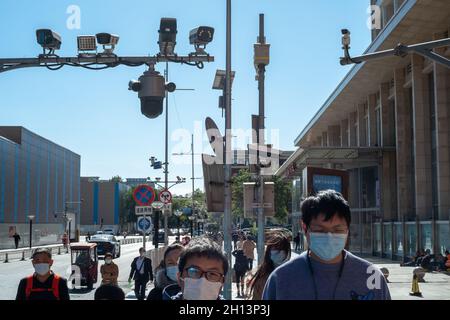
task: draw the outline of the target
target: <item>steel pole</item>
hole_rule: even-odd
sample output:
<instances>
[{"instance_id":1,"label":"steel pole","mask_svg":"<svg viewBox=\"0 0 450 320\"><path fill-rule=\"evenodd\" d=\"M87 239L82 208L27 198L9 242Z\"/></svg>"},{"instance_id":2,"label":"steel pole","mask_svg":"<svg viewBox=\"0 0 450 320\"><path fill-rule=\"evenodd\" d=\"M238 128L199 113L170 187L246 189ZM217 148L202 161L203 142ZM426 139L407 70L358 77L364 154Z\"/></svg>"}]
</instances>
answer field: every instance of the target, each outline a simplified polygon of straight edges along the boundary
<instances>
[{"instance_id":1,"label":"steel pole","mask_svg":"<svg viewBox=\"0 0 450 320\"><path fill-rule=\"evenodd\" d=\"M29 247L31 250L32 246L32 219L30 219L29 230L30 235L29 242Z\"/></svg>"},{"instance_id":2,"label":"steel pole","mask_svg":"<svg viewBox=\"0 0 450 320\"><path fill-rule=\"evenodd\" d=\"M258 264L262 263L264 259L265 244L264 233L265 220L264 213L264 178L262 174L261 159L261 148L265 143L264 131L265 129L265 65L261 63L258 67L258 76L259 98L259 123L257 136L258 138L258 150L257 155L259 167L259 185L258 196L259 200L258 217L258 242L257 246L258 258ZM265 44L264 24L264 14L260 14L259 19L259 35L258 42L261 44Z\"/></svg>"},{"instance_id":3,"label":"steel pole","mask_svg":"<svg viewBox=\"0 0 450 320\"><path fill-rule=\"evenodd\" d=\"M225 100L225 118L226 126L225 131L224 174L224 248L227 259L231 266L232 257L231 252L231 229L232 209L231 207L232 199L230 182L231 178L231 110L232 103L231 84L232 83L231 78L232 67L231 60L231 30L231 11L231 0L227 0L226 13L226 69ZM232 290L231 286L232 282L231 270L226 276L223 293L226 300L232 300Z\"/></svg>"},{"instance_id":4,"label":"steel pole","mask_svg":"<svg viewBox=\"0 0 450 320\"><path fill-rule=\"evenodd\" d=\"M169 95L167 89L166 91L166 95L165 100L166 98L165 129L165 190L168 190L168 137L169 115ZM164 243L166 247L168 244L168 218L167 211L165 211L164 216ZM166 83L170 82L169 81L169 75L168 62L166 62L166 68L165 73Z\"/></svg>"},{"instance_id":5,"label":"steel pole","mask_svg":"<svg viewBox=\"0 0 450 320\"><path fill-rule=\"evenodd\" d=\"M195 189L194 180L194 143L194 136L192 133L191 138L191 146L192 164L192 169L191 167L192 173L192 215L196 214L195 213L195 208L194 193Z\"/></svg>"}]
</instances>

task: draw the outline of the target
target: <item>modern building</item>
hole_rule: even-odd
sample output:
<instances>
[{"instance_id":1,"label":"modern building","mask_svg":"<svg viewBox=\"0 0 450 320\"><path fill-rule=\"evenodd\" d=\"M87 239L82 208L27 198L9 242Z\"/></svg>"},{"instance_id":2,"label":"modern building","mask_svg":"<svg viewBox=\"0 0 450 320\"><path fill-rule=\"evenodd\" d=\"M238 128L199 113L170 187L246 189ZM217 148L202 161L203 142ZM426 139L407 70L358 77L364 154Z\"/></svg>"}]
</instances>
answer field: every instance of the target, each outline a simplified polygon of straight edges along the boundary
<instances>
[{"instance_id":1,"label":"modern building","mask_svg":"<svg viewBox=\"0 0 450 320\"><path fill-rule=\"evenodd\" d=\"M315 167L346 170L349 174L349 202L352 208L352 222L350 247L354 252L398 259L414 255L419 248L430 249L436 253L450 248L450 69L418 54L410 54L403 57L394 56L355 65L295 140L298 149L280 168L276 174L292 180L294 185L292 214L294 233L299 229L301 197L305 196L301 174L306 167ZM449 37L450 23L450 0L372 0L370 4L381 6L381 30L374 30L371 43L366 53L395 48L398 43L410 45ZM435 49L441 55L450 56L450 48Z\"/></svg>"},{"instance_id":2,"label":"modern building","mask_svg":"<svg viewBox=\"0 0 450 320\"><path fill-rule=\"evenodd\" d=\"M128 213L125 206L124 194L131 188L124 183L106 180L100 180L99 177L81 177L81 197L83 201L81 205L81 232L84 233L90 232L91 234L106 228L111 228L116 232L121 230L124 222L124 218Z\"/></svg>"},{"instance_id":3,"label":"modern building","mask_svg":"<svg viewBox=\"0 0 450 320\"><path fill-rule=\"evenodd\" d=\"M70 232L72 239L76 238L76 231L79 225L80 199L80 159L79 155L44 138L22 127L14 126L0 126L0 248L12 248L14 243L9 236L15 229L21 237L22 241L21 245L28 245L30 236L29 228L30 218L33 218L32 245L42 245L60 242L65 229L71 226Z\"/></svg>"}]
</instances>

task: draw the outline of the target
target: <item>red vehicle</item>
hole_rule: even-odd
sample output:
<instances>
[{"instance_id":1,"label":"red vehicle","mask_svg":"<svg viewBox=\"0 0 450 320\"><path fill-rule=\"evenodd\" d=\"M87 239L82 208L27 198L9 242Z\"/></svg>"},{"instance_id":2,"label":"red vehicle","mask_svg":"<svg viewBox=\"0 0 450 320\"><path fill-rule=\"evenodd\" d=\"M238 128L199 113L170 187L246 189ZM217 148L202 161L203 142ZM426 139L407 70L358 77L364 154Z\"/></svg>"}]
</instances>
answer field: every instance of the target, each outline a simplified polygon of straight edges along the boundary
<instances>
[{"instance_id":1,"label":"red vehicle","mask_svg":"<svg viewBox=\"0 0 450 320\"><path fill-rule=\"evenodd\" d=\"M73 286L87 286L89 290L93 290L93 284L97 282L98 278L98 266L97 243L73 243L70 245L71 253L71 258L72 274L70 278L72 282Z\"/></svg>"}]
</instances>

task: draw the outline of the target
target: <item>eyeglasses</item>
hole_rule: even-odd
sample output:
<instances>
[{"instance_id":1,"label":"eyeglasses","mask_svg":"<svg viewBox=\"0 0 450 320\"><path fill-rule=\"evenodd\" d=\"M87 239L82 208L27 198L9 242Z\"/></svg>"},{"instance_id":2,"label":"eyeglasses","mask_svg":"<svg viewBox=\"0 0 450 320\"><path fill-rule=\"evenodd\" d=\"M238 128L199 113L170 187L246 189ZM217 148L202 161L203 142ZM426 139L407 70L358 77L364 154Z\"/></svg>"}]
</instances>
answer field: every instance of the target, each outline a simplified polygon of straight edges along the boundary
<instances>
[{"instance_id":1,"label":"eyeglasses","mask_svg":"<svg viewBox=\"0 0 450 320\"><path fill-rule=\"evenodd\" d=\"M220 282L224 279L224 275L218 272L212 271L203 271L199 268L194 266L191 266L184 269L184 272L186 272L186 276L189 278L195 279L199 279L204 276L208 280L212 282Z\"/></svg>"}]
</instances>

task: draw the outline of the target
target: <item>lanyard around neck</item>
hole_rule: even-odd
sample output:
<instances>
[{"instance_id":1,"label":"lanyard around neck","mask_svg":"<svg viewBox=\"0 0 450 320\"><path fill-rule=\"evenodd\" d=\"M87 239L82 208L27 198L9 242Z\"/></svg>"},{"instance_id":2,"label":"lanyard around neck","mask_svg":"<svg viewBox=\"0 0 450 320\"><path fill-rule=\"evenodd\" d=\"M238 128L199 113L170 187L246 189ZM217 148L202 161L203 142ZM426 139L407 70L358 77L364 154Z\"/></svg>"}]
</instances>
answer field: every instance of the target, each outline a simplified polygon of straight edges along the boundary
<instances>
[{"instance_id":1,"label":"lanyard around neck","mask_svg":"<svg viewBox=\"0 0 450 320\"><path fill-rule=\"evenodd\" d=\"M318 300L318 293L317 286L314 275L314 271L312 265L310 255L311 251L309 249L307 252L307 257L308 265L311 275L313 282L314 288L315 300ZM341 264L339 270L338 279L334 288L333 295L333 300L335 300L335 297L336 293L340 280L342 276L345 263L345 255L344 251L341 252L342 258Z\"/></svg>"}]
</instances>

